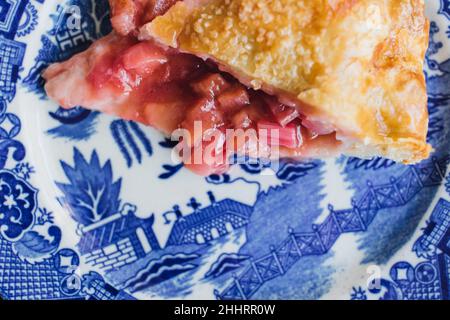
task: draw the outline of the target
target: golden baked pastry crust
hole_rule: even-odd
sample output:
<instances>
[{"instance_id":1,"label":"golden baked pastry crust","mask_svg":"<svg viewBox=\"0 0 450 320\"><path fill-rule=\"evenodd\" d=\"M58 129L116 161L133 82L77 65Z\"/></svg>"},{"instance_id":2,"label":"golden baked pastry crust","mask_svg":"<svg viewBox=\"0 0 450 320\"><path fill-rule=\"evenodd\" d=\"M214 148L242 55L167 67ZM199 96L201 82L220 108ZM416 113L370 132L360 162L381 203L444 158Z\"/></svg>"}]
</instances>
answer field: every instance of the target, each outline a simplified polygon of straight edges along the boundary
<instances>
[{"instance_id":1,"label":"golden baked pastry crust","mask_svg":"<svg viewBox=\"0 0 450 320\"><path fill-rule=\"evenodd\" d=\"M415 163L429 156L431 148L426 142L428 122L426 84L423 72L423 62L428 43L429 23L424 16L424 0L185 0L174 5L165 15L158 17L141 29L140 38L153 38L166 45L216 61L222 69L231 73L247 85L281 96L284 101L296 106L313 121L321 121L336 128L338 140L342 140L345 153L365 157L379 155L406 163Z\"/></svg>"}]
</instances>

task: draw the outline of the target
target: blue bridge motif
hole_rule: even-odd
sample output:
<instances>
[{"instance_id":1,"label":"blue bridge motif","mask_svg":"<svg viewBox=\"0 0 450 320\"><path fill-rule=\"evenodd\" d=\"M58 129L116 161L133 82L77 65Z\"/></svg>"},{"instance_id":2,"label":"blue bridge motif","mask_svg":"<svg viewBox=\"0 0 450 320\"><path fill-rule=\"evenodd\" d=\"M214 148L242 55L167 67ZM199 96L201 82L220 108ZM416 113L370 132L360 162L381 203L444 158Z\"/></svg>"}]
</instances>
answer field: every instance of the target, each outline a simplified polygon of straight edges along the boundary
<instances>
[{"instance_id":1,"label":"blue bridge motif","mask_svg":"<svg viewBox=\"0 0 450 320\"><path fill-rule=\"evenodd\" d=\"M415 166L409 167L402 175L397 178L392 177L389 183L380 185L374 185L370 182L367 183L367 188L361 197L353 201L353 207L345 210L335 210L329 205L329 215L320 225L313 225L312 232L298 233L291 229L285 240L278 247L271 247L271 253L256 259L252 259L249 266L238 275L234 276L231 285L221 292L216 290L215 294L218 299L232 300L237 299L249 299L268 281L285 274L294 264L305 256L318 255L323 255L329 251L341 234L365 231L380 210L406 205L419 191L426 187L438 186L443 181L447 163L447 158L440 160L432 159Z\"/></svg>"}]
</instances>

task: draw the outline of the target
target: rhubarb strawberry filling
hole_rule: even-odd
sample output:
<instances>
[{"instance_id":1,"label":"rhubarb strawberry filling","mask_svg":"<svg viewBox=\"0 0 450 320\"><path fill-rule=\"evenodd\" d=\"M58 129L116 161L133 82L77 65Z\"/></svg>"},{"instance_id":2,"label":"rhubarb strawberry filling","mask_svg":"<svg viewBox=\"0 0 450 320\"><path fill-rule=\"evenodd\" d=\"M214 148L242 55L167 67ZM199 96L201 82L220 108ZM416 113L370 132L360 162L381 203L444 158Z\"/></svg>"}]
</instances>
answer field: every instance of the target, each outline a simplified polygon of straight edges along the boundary
<instances>
[{"instance_id":1,"label":"rhubarb strawberry filling","mask_svg":"<svg viewBox=\"0 0 450 320\"><path fill-rule=\"evenodd\" d=\"M188 145L180 155L188 168L203 176L228 170L229 158L234 154L273 158L275 147L280 157L312 157L326 153L332 155L338 152L339 144L333 131L310 121L295 108L281 103L276 97L245 86L229 74L220 71L214 63L161 46L151 41L138 42L134 37L111 34L97 41L87 50L62 63L53 64L42 74L46 80L45 89L50 97L66 108L77 106L98 110L154 127L169 136L175 131L185 129L190 135L190 141L184 135L179 142ZM233 143L229 141L228 132L239 132L244 135L244 140L232 135ZM204 156L198 161L193 161L193 154L200 152ZM212 150L205 152L212 143ZM187 159L186 150L191 153Z\"/></svg>"}]
</instances>

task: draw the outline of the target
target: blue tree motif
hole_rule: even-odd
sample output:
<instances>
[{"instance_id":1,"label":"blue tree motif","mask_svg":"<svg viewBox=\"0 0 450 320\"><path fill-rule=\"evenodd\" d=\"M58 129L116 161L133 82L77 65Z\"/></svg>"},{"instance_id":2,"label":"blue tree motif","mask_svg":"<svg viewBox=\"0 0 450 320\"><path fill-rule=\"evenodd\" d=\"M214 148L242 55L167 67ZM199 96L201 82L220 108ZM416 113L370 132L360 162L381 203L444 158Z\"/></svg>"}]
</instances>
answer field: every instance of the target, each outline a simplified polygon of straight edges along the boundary
<instances>
[{"instance_id":1,"label":"blue tree motif","mask_svg":"<svg viewBox=\"0 0 450 320\"><path fill-rule=\"evenodd\" d=\"M61 160L61 165L70 183L56 183L65 196L58 199L61 203L69 208L72 218L83 225L89 225L105 218L106 217L119 212L120 202L119 198L121 186L121 178L114 182L111 163L109 159L102 167L96 151L93 152L89 163L77 148L74 148L74 166L72 167Z\"/></svg>"},{"instance_id":2,"label":"blue tree motif","mask_svg":"<svg viewBox=\"0 0 450 320\"><path fill-rule=\"evenodd\" d=\"M18 256L22 260L26 261L30 263L37 263L42 261L47 258L49 258L52 253L56 251L60 243L61 239L61 229L54 225L53 225L48 228L47 232L50 239L48 239L38 232L34 230L31 230L25 233L21 239L13 243L12 249Z\"/></svg>"}]
</instances>

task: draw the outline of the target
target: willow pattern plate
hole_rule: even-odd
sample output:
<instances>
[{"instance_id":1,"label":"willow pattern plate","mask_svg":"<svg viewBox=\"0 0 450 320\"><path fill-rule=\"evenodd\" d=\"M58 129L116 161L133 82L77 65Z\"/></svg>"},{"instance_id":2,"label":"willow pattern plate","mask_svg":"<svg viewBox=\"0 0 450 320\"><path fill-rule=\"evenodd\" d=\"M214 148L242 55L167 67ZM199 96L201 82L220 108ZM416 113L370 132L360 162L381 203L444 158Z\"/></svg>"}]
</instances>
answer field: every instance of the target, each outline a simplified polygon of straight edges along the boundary
<instances>
[{"instance_id":1,"label":"willow pattern plate","mask_svg":"<svg viewBox=\"0 0 450 320\"><path fill-rule=\"evenodd\" d=\"M239 165L227 174L205 178L196 176L170 160L170 143L152 129L80 108L63 110L46 98L40 74L50 63L67 59L110 31L107 0L79 0L57 1L45 0L1 0L0 9L0 295L7 299L148 299L156 298L241 299L448 299L450 294L450 183L447 170L450 135L450 0L427 0L427 12L432 24L426 70L429 92L430 127L429 140L436 150L430 159L414 166L403 166L384 159L365 160L346 158L299 163L283 162L275 175L265 175L268 169L263 165Z\"/></svg>"}]
</instances>

